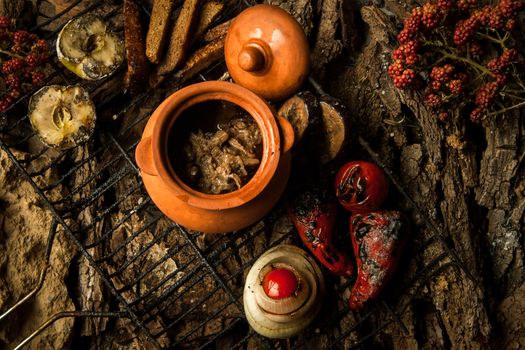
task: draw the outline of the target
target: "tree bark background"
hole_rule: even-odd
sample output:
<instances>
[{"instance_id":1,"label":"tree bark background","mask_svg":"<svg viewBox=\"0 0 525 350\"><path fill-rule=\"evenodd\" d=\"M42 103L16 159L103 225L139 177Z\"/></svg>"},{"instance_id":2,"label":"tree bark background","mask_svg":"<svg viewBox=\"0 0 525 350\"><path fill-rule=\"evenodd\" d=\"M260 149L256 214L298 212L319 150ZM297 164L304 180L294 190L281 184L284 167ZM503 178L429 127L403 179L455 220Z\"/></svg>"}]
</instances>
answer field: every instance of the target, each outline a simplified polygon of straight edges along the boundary
<instances>
[{"instance_id":1,"label":"tree bark background","mask_svg":"<svg viewBox=\"0 0 525 350\"><path fill-rule=\"evenodd\" d=\"M329 93L343 100L352 112L354 133L368 140L383 162L391 169L417 205L443 233L448 244L457 251L459 259L473 276L473 281L464 274L446 273L429 282L421 295L410 301L407 312L402 315L402 321L409 333L404 333L396 326L388 327L385 333L374 341L374 345L386 348L521 348L525 345L524 289L524 251L525 168L523 162L525 155L523 110L510 114L487 119L480 125L472 125L466 116L457 111L446 125L438 122L436 117L422 105L420 95L395 89L387 73L398 30L411 6L401 2L387 0L380 6L364 6L358 9L357 25L345 29L363 39L363 46L353 51L348 49L331 65L326 74L331 79L322 79L324 72L319 74L322 84ZM412 213L411 218L417 226L415 241L422 240L431 235L418 221L418 216ZM363 155L356 144L355 156ZM399 205L405 206L404 200L400 198ZM428 259L435 257L430 252Z\"/></svg>"}]
</instances>

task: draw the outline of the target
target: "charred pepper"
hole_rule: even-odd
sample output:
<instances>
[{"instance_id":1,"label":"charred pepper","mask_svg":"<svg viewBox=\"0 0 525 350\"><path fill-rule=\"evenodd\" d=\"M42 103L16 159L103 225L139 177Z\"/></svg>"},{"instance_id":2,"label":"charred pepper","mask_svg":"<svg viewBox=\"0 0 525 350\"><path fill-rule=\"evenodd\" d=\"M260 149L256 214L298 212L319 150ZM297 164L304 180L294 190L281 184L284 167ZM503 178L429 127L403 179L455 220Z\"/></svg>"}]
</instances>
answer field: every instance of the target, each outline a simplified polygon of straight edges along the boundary
<instances>
[{"instance_id":1,"label":"charred pepper","mask_svg":"<svg viewBox=\"0 0 525 350\"><path fill-rule=\"evenodd\" d=\"M315 188L300 192L289 201L287 207L289 216L293 222L303 242L322 264L335 274L349 277L354 275L354 267L348 255L340 251L333 245L332 238L334 231L337 208L337 204L335 198L329 195L328 191L319 188Z\"/></svg>"},{"instance_id":2,"label":"charred pepper","mask_svg":"<svg viewBox=\"0 0 525 350\"><path fill-rule=\"evenodd\" d=\"M351 291L349 305L351 309L357 310L363 307L366 302L377 297L395 270L398 261L408 233L408 224L404 215L398 211L382 211L365 214L353 214L350 219L350 231L353 248L357 263L357 280Z\"/></svg>"}]
</instances>

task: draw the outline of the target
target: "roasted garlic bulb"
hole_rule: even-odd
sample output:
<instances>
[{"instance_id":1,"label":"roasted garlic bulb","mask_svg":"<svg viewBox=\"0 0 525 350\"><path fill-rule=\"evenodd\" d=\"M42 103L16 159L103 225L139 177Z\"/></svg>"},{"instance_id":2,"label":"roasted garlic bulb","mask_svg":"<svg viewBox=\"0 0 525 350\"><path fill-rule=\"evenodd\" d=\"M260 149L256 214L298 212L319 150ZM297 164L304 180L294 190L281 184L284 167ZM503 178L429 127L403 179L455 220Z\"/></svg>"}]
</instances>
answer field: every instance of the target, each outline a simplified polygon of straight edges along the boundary
<instances>
[{"instance_id":1,"label":"roasted garlic bulb","mask_svg":"<svg viewBox=\"0 0 525 350\"><path fill-rule=\"evenodd\" d=\"M320 310L325 294L323 275L315 262L306 252L292 245L279 245L265 252L254 264L247 275L243 296L244 309L248 322L257 333L267 337L285 339L297 334L308 326Z\"/></svg>"},{"instance_id":2,"label":"roasted garlic bulb","mask_svg":"<svg viewBox=\"0 0 525 350\"><path fill-rule=\"evenodd\" d=\"M60 149L66 149L88 140L92 135L95 125L96 116L95 107L87 91L80 86L66 86L52 85L43 87L32 96L29 102L29 119L33 128L41 139L46 145Z\"/></svg>"},{"instance_id":3,"label":"roasted garlic bulb","mask_svg":"<svg viewBox=\"0 0 525 350\"><path fill-rule=\"evenodd\" d=\"M103 19L96 15L92 14L88 14L69 21L63 28L58 36L56 47L59 60L64 66L83 79L92 80L102 79L114 73L121 65L125 58L125 49L123 39L118 35L108 30L108 26Z\"/></svg>"}]
</instances>

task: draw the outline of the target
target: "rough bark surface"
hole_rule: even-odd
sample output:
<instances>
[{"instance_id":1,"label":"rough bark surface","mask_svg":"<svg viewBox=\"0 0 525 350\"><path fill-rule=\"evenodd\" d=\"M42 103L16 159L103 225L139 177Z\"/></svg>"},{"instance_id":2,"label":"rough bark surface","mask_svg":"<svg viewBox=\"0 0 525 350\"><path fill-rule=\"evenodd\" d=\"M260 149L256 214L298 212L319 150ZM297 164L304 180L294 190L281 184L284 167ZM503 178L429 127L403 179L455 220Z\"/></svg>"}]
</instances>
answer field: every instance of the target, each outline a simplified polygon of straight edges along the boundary
<instances>
[{"instance_id":1,"label":"rough bark surface","mask_svg":"<svg viewBox=\"0 0 525 350\"><path fill-rule=\"evenodd\" d=\"M386 1L385 8L366 6L361 9L361 16L367 27L357 28L369 41L356 56L356 64L343 71L330 86L330 92L345 101L353 112L359 134L372 143L380 158L395 171L404 188L457 252L459 260L473 276L473 281L463 274L445 273L427 284L423 297L412 299L402 320L409 333L402 334L394 329L388 330L376 344L390 348L454 348L469 349L499 347L502 339L506 348L516 348L524 341L520 331L524 320L522 315L518 316L521 302L513 310L508 306L523 294L523 274L524 176L523 112L487 120L480 126L469 125L465 116L456 111L452 123L446 126L439 123L431 112L423 107L421 96L396 90L386 72L397 31L395 25L403 20L406 10L396 2ZM421 230L419 240L430 234L427 230ZM427 262L436 257L429 253Z\"/></svg>"},{"instance_id":2,"label":"rough bark surface","mask_svg":"<svg viewBox=\"0 0 525 350\"><path fill-rule=\"evenodd\" d=\"M36 286L41 271L46 268L47 262L44 255L48 234L51 224L51 216L43 206L30 184L20 177L18 171L5 152L0 152L0 207L0 308L3 312L28 293ZM0 329L0 348L11 348L32 332L56 312L76 309L69 295L65 281L69 273L69 265L75 253L75 248L60 229L56 235L45 280L41 290L15 313L2 322ZM73 332L73 320L65 318L56 322L29 345L28 349L39 349L50 348L59 349L69 346ZM51 169L44 174L45 181L53 181L55 174ZM16 153L17 159L24 159L28 154Z\"/></svg>"},{"instance_id":3,"label":"rough bark surface","mask_svg":"<svg viewBox=\"0 0 525 350\"><path fill-rule=\"evenodd\" d=\"M23 0L0 0L0 15L2 16L6 16L12 18L17 18L21 13L24 6L25 1Z\"/></svg>"}]
</instances>

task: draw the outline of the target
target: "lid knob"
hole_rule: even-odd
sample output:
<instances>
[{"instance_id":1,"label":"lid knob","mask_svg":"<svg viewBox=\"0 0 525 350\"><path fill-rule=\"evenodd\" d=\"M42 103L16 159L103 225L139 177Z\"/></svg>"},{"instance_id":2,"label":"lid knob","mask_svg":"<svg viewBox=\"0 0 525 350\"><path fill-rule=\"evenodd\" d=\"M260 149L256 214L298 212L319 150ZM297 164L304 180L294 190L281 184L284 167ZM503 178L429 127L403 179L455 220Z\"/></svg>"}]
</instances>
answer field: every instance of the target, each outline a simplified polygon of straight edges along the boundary
<instances>
[{"instance_id":1,"label":"lid knob","mask_svg":"<svg viewBox=\"0 0 525 350\"><path fill-rule=\"evenodd\" d=\"M236 83L245 87L264 98L271 100L281 100L296 92L307 76L309 69L309 54L308 43L305 33L295 18L279 7L272 5L263 4L248 8L236 17L229 28L225 43L225 58L229 73Z\"/></svg>"},{"instance_id":2,"label":"lid knob","mask_svg":"<svg viewBox=\"0 0 525 350\"><path fill-rule=\"evenodd\" d=\"M247 72L257 72L262 70L265 68L266 62L264 51L260 44L254 43L245 44L238 57L238 63L241 69Z\"/></svg>"}]
</instances>

